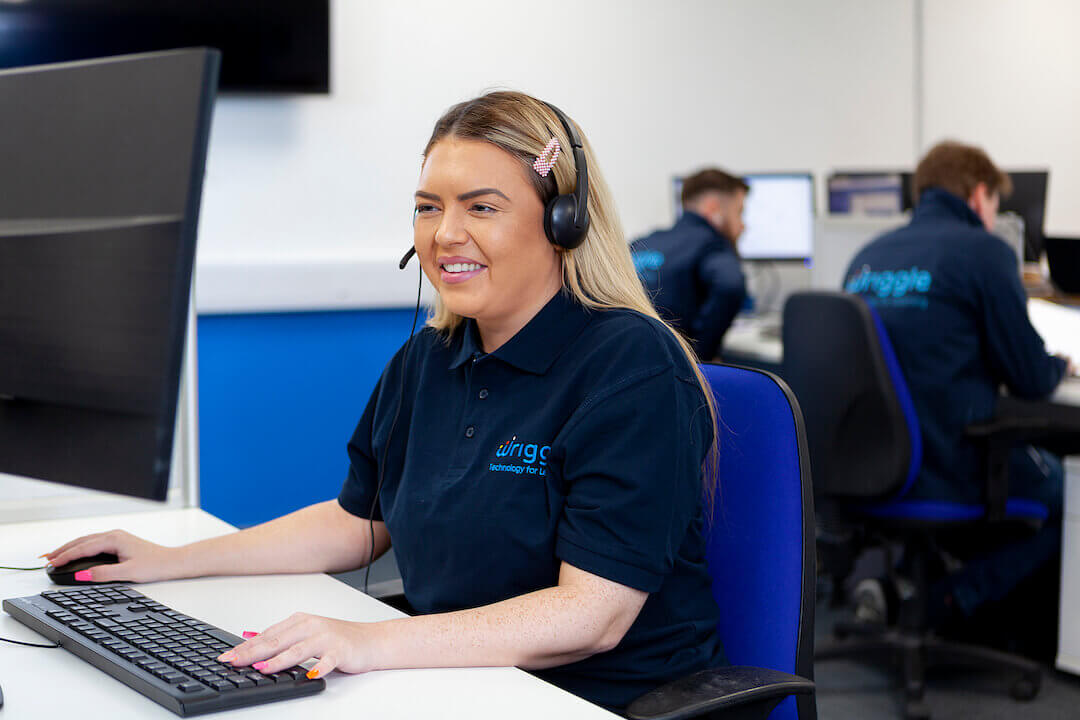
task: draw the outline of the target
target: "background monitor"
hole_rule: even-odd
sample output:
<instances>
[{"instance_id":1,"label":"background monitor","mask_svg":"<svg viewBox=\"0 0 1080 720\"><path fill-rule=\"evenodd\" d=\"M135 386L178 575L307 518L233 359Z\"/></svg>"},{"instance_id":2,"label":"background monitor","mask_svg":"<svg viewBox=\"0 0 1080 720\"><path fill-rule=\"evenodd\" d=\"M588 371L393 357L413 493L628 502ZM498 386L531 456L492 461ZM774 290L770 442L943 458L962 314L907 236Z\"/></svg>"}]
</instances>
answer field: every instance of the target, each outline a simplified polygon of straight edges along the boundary
<instances>
[{"instance_id":1,"label":"background monitor","mask_svg":"<svg viewBox=\"0 0 1080 720\"><path fill-rule=\"evenodd\" d=\"M835 215L878 216L896 215L911 209L913 205L911 194L912 173L898 170L876 170L872 171L835 171L827 178L828 212Z\"/></svg>"},{"instance_id":2,"label":"background monitor","mask_svg":"<svg viewBox=\"0 0 1080 720\"><path fill-rule=\"evenodd\" d=\"M805 261L813 257L814 205L812 175L807 172L792 173L753 173L741 176L750 187L745 202L743 217L746 228L737 245L740 257L749 260L796 260ZM682 215L681 195L683 178L675 177L672 186L676 220Z\"/></svg>"},{"instance_id":3,"label":"background monitor","mask_svg":"<svg viewBox=\"0 0 1080 720\"><path fill-rule=\"evenodd\" d=\"M999 213L1014 212L1024 219L1024 256L1026 261L1038 261L1042 255L1045 243L1044 238L1044 220L1049 173L1046 169L1034 171L1008 171L1013 185L1013 192L1009 197L1000 199Z\"/></svg>"},{"instance_id":4,"label":"background monitor","mask_svg":"<svg viewBox=\"0 0 1080 720\"><path fill-rule=\"evenodd\" d=\"M222 89L250 92L284 92L329 93L330 0L33 0L29 2L0 2L0 66L4 68L197 46L217 47L223 53L219 83Z\"/></svg>"},{"instance_id":5,"label":"background monitor","mask_svg":"<svg viewBox=\"0 0 1080 720\"><path fill-rule=\"evenodd\" d=\"M814 204L812 176L808 173L762 174L743 175L750 188L746 198L743 217L746 228L738 241L738 250L741 257L750 260L807 260L813 255Z\"/></svg>"},{"instance_id":6,"label":"background monitor","mask_svg":"<svg viewBox=\"0 0 1080 720\"><path fill-rule=\"evenodd\" d=\"M0 347L0 472L151 499L165 500L168 484L206 150L220 54L214 50L193 49L0 71L0 159Z\"/></svg>"}]
</instances>

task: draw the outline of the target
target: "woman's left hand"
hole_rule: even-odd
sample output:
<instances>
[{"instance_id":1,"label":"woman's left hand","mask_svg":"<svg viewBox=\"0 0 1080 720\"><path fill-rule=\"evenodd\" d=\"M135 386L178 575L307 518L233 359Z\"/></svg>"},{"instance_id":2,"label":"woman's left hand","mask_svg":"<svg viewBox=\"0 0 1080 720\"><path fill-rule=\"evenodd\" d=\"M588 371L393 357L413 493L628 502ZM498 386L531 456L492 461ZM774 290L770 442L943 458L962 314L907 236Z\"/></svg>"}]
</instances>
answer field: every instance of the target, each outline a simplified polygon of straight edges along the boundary
<instances>
[{"instance_id":1,"label":"woman's left hand","mask_svg":"<svg viewBox=\"0 0 1080 720\"><path fill-rule=\"evenodd\" d=\"M334 619L303 613L295 614L219 656L219 660L238 667L251 666L263 673L274 673L293 667L313 657L319 660L308 674L309 678L321 677L336 669L349 673L359 673L373 670L370 643L365 641L369 624Z\"/></svg>"}]
</instances>

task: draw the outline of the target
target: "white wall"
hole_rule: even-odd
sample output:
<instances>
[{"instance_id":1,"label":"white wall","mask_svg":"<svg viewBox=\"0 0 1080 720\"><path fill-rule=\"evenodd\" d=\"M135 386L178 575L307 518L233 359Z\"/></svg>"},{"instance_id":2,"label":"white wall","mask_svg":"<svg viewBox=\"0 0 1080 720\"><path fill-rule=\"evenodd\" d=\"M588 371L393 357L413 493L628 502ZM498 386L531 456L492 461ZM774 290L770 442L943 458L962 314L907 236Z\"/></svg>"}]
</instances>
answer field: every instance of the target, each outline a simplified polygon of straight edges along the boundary
<instances>
[{"instance_id":1,"label":"white wall","mask_svg":"<svg viewBox=\"0 0 1080 720\"><path fill-rule=\"evenodd\" d=\"M909 165L914 155L914 0L816 0L812 3L777 0L605 0L494 4L477 0L416 0L412 2L337 0L332 4L332 95L319 97L221 98L215 112L201 222L198 293L201 309L288 307L321 293L340 305L408 304L415 291L415 275L391 269L411 240L411 199L424 143L436 118L450 105L496 86L520 89L556 103L577 120L595 146L630 237L671 221L670 176L713 163L739 171L809 169L822 178L829 167Z\"/></svg>"},{"instance_id":2,"label":"white wall","mask_svg":"<svg viewBox=\"0 0 1080 720\"><path fill-rule=\"evenodd\" d=\"M927 147L938 140L949 137L979 144L1004 168L1049 167L1051 171L1045 226L1047 234L1080 235L1080 43L1076 42L1080 21L1080 3L1070 0L932 0L924 4L924 137Z\"/></svg>"}]
</instances>

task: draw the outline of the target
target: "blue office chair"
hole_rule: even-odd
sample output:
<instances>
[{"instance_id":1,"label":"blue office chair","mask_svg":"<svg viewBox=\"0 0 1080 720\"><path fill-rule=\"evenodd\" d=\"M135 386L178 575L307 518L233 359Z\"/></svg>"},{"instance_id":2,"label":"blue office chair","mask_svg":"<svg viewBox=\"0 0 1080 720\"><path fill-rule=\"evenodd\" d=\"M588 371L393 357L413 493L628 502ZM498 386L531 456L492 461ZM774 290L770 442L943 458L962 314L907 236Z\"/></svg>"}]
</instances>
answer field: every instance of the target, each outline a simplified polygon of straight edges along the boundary
<instances>
[{"instance_id":1,"label":"blue office chair","mask_svg":"<svg viewBox=\"0 0 1080 720\"><path fill-rule=\"evenodd\" d=\"M921 432L907 386L880 317L859 297L845 293L809 291L792 294L785 305L783 322L784 376L794 390L805 413L816 496L826 513L858 529L864 538L888 549L899 542L905 549L904 593L895 627L840 623L837 636L859 634L861 639L819 649L818 659L889 651L899 656L905 692L905 715L909 718L929 718L929 710L923 701L926 666L937 663L971 665L1019 672L1011 693L1018 699L1031 699L1038 691L1042 677L1037 663L988 648L941 641L929 631L925 615L930 570L941 556L939 541L948 534L1015 528L1025 531L1047 519L1047 508L1038 502L1008 498L1007 453L1017 441L1034 439L1037 422L1001 415L993 421L968 427L968 435L983 446L987 468L985 502L976 504L909 499L921 462Z\"/></svg>"},{"instance_id":2,"label":"blue office chair","mask_svg":"<svg viewBox=\"0 0 1080 720\"><path fill-rule=\"evenodd\" d=\"M707 558L713 581L713 593L721 612L718 631L731 666L704 671L666 685L636 700L627 710L628 717L644 720L709 717L726 719L816 720L813 675L813 641L815 576L814 517L808 455L801 412L793 394L779 378L766 372L716 364L700 366L712 389L719 415L717 485L708 537Z\"/></svg>"}]
</instances>

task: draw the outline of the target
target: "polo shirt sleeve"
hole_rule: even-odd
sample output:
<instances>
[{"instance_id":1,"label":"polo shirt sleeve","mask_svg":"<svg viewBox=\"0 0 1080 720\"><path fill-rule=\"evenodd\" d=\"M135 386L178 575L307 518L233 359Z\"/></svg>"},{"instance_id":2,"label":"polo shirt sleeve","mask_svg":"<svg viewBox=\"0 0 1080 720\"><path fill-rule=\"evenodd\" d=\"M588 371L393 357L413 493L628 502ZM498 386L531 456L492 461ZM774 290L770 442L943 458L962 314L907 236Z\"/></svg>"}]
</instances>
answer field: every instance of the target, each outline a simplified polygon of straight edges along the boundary
<instances>
[{"instance_id":1,"label":"polo shirt sleeve","mask_svg":"<svg viewBox=\"0 0 1080 720\"><path fill-rule=\"evenodd\" d=\"M349 466L346 478L338 498L340 506L351 514L364 519L382 520L381 509L376 501L373 508L378 478L378 464L373 447L373 436L374 420L378 405L378 401L385 378L385 373L373 391L359 422L347 446Z\"/></svg>"},{"instance_id":2,"label":"polo shirt sleeve","mask_svg":"<svg viewBox=\"0 0 1080 720\"><path fill-rule=\"evenodd\" d=\"M561 455L566 497L557 531L556 554L559 559L587 572L645 592L656 592L672 569L692 520L701 509L702 465L711 428L706 402L693 376L681 379L670 366L638 374L586 401L568 423L552 451Z\"/></svg>"},{"instance_id":3,"label":"polo shirt sleeve","mask_svg":"<svg viewBox=\"0 0 1080 720\"><path fill-rule=\"evenodd\" d=\"M695 349L702 360L710 360L718 354L723 336L742 307L746 296L745 280L738 257L729 250L718 248L719 243L715 243L701 259L697 267L698 280L705 289L705 297L692 324L692 334L696 341Z\"/></svg>"},{"instance_id":4,"label":"polo shirt sleeve","mask_svg":"<svg viewBox=\"0 0 1080 720\"><path fill-rule=\"evenodd\" d=\"M1043 340L1032 325L1027 310L1027 297L1016 269L1015 256L1003 243L997 243L982 259L984 271L978 274L982 324L988 346L989 359L1011 392L1021 398L1040 399L1051 394L1063 377L1067 363L1061 358L1047 355Z\"/></svg>"}]
</instances>

